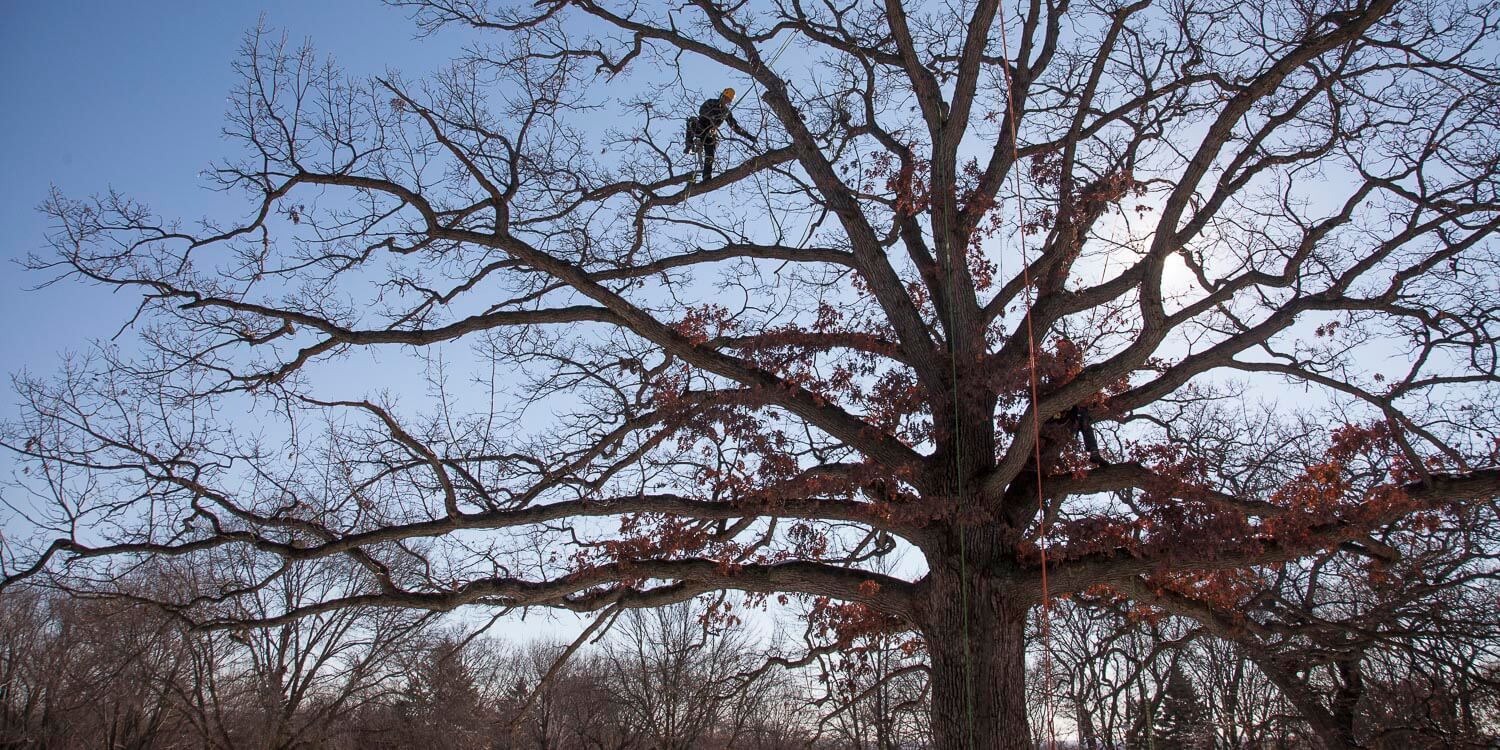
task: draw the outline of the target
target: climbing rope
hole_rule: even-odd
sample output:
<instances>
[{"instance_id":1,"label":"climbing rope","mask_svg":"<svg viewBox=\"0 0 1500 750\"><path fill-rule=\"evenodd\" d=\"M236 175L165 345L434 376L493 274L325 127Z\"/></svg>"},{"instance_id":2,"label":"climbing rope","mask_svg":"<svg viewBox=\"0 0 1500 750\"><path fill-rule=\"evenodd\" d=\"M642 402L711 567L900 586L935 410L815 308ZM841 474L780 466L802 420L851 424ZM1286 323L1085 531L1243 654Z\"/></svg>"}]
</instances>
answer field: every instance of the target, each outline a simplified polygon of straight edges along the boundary
<instances>
[{"instance_id":1,"label":"climbing rope","mask_svg":"<svg viewBox=\"0 0 1500 750\"><path fill-rule=\"evenodd\" d=\"M753 177L753 181L765 200L768 215L776 231L777 242L781 242L785 234L785 229L771 199L769 178L764 178L757 172ZM759 109L760 122L759 133L766 133L767 117L759 79L753 77L749 96L738 98L728 106L731 113L752 95L760 105ZM789 32L785 39L761 66L767 70L782 56L795 38L795 34ZM810 215L801 237L796 246L800 248L809 240L818 221L819 213L816 209ZM701 147L695 151L694 175L703 168L703 161L706 157Z\"/></svg>"},{"instance_id":2,"label":"climbing rope","mask_svg":"<svg viewBox=\"0 0 1500 750\"><path fill-rule=\"evenodd\" d=\"M1050 749L1058 746L1055 722L1056 715L1052 687L1053 659L1051 637L1051 599L1049 587L1047 555L1049 544L1041 452L1037 362L1037 345L1033 323L1033 295L1024 230L1024 205L1021 197L1020 156L1017 115L1014 96L1014 82L1009 64L1008 33L1003 4L998 10L1002 51L1002 68L1005 84L1006 110L1013 150L1012 176L1017 198L1017 237L1021 258L1025 306L1025 322L1027 333L1034 459L1037 488L1038 514L1038 543L1042 599L1039 622L1043 651L1042 685L1043 699L1043 719Z\"/></svg>"},{"instance_id":3,"label":"climbing rope","mask_svg":"<svg viewBox=\"0 0 1500 750\"><path fill-rule=\"evenodd\" d=\"M752 179L765 200L768 214L775 229L778 244L785 235L784 227L772 202L769 177L764 178L757 172ZM758 133L765 134L767 125L767 109L764 103L759 79L752 79L751 94L761 106L758 107L760 119ZM786 38L776 50L764 63L763 66L767 71L789 47L790 43L794 40L796 34L788 33ZM810 237L818 213L815 209L809 218L809 222L797 247L801 247ZM742 101L750 97L743 97L730 105L731 112Z\"/></svg>"},{"instance_id":4,"label":"climbing rope","mask_svg":"<svg viewBox=\"0 0 1500 750\"><path fill-rule=\"evenodd\" d=\"M780 46L764 64L763 67L768 70L779 58L783 54L795 37L794 33L788 33L786 40ZM759 98L760 81L757 79L752 79L752 94ZM731 113L738 104L738 101L730 105ZM764 111L762 111L762 121L764 124Z\"/></svg>"},{"instance_id":5,"label":"climbing rope","mask_svg":"<svg viewBox=\"0 0 1500 750\"><path fill-rule=\"evenodd\" d=\"M1052 693L1051 597L1049 588L1047 554L1049 546L1040 444L1040 422L1037 347L1032 314L1033 294L1024 229L1024 208L1019 163L1019 142L1013 80L1009 66L1002 65L1005 83L1006 112L1015 160L1011 169L1017 198L1017 217L1016 236L1021 258L1028 349L1029 381L1038 508L1038 542L1042 595L1040 628L1043 645L1043 721L1050 749L1058 747L1055 722L1056 713ZM964 682L966 721L966 747L976 748L974 721L974 688L969 610L969 590L967 556L967 534L959 533L960 571L960 600L964 646ZM954 461L957 493L961 500L964 495L964 475L962 465L962 429L955 347L950 340L950 374L953 390ZM950 337L956 335L953 274L955 262L967 262L966 252L957 254L950 248L948 270ZM1003 7L998 10L1003 60L1009 61L1008 31ZM1000 272L1004 276L1002 252ZM963 518L956 519L962 530Z\"/></svg>"}]
</instances>

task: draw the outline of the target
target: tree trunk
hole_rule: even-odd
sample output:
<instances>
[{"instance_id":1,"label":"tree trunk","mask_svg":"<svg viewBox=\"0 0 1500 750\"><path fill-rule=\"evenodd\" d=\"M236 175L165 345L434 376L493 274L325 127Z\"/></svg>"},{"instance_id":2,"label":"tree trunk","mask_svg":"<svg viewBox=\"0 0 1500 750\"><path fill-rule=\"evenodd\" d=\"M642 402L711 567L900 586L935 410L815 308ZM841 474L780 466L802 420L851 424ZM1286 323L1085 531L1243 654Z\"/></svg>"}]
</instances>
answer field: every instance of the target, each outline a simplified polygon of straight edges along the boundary
<instances>
[{"instance_id":1,"label":"tree trunk","mask_svg":"<svg viewBox=\"0 0 1500 750\"><path fill-rule=\"evenodd\" d=\"M932 723L934 750L1032 750L1027 714L1025 680L1025 623L1030 601L1002 588L992 579L977 575L974 563L969 563L967 586L963 586L956 559L947 571L933 566L931 596L925 604L923 631L931 657Z\"/></svg>"},{"instance_id":2,"label":"tree trunk","mask_svg":"<svg viewBox=\"0 0 1500 750\"><path fill-rule=\"evenodd\" d=\"M1252 660L1300 713L1313 731L1315 737L1325 750L1361 750L1362 746L1355 739L1353 707L1343 720L1325 705L1321 695L1297 677L1292 667L1275 658L1257 658L1251 656ZM1340 693L1348 689L1346 685L1340 687ZM1349 701L1346 694L1342 699Z\"/></svg>"}]
</instances>

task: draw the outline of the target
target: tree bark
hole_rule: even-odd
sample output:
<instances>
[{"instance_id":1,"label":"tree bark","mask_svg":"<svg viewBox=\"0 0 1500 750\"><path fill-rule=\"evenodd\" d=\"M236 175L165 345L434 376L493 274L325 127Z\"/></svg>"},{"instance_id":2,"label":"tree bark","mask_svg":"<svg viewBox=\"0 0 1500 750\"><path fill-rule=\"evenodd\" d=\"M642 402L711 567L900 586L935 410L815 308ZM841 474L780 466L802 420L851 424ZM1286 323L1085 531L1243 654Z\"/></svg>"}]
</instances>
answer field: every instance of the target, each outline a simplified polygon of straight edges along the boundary
<instances>
[{"instance_id":1,"label":"tree bark","mask_svg":"<svg viewBox=\"0 0 1500 750\"><path fill-rule=\"evenodd\" d=\"M1031 599L998 584L995 578L982 574L971 559L965 567L955 556L946 567L934 566L924 616L923 631L931 658L933 747L937 750L975 750L979 749L1032 750L1026 702L1025 625Z\"/></svg>"},{"instance_id":2,"label":"tree bark","mask_svg":"<svg viewBox=\"0 0 1500 750\"><path fill-rule=\"evenodd\" d=\"M1342 701L1350 706L1349 711L1341 717L1338 712L1329 710L1318 693L1296 677L1294 669L1275 658L1256 659L1252 659L1293 706L1299 710L1324 750L1363 750L1363 746L1355 738L1353 705L1358 699L1357 695L1351 700L1347 685L1341 686L1334 701L1336 705Z\"/></svg>"}]
</instances>

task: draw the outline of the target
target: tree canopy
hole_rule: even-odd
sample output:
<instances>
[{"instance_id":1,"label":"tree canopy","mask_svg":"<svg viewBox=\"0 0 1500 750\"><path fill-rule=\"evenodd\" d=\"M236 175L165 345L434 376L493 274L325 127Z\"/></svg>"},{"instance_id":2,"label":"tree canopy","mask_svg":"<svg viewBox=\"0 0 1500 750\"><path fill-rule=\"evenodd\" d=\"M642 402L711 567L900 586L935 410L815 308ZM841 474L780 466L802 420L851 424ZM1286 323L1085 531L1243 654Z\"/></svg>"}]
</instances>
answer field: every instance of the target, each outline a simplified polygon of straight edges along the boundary
<instances>
[{"instance_id":1,"label":"tree canopy","mask_svg":"<svg viewBox=\"0 0 1500 750\"><path fill-rule=\"evenodd\" d=\"M1449 525L1500 491L1500 421L1495 414L1500 147L1494 6L1477 2L1322 1L739 2L401 0L421 29L472 26L485 35L431 80L354 76L262 29L246 38L225 128L240 152L207 171L213 187L245 197L245 215L189 224L119 193L46 201L58 229L32 267L139 295L134 348L103 348L54 377L19 381L28 414L5 429L4 445L32 461L35 537L6 540L4 582L43 578L99 592L139 565L195 568L202 586L160 602L206 628L272 625L344 608L551 607L604 615L716 595L714 609L804 601L830 641L909 630L930 658L935 746L1030 747L1025 701L1026 618L1051 595L1101 596L1235 628L1236 611L1286 569L1332 549L1379 573L1412 537ZM720 146L718 174L694 185L682 120L726 84L742 91L735 116L758 137ZM350 585L257 617L232 605L298 569L331 564L355 571ZM919 563L891 568L880 559L904 549ZM1101 456L1088 455L1080 428L1098 431Z\"/></svg>"}]
</instances>

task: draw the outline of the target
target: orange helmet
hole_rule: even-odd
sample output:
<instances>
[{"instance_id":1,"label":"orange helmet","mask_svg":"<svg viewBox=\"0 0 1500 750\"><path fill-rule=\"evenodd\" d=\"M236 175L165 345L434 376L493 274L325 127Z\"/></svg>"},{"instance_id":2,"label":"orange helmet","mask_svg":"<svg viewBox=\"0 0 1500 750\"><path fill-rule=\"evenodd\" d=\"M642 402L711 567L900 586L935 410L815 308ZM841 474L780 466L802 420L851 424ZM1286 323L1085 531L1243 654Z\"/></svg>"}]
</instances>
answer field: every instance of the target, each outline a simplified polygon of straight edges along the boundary
<instances>
[{"instance_id":1,"label":"orange helmet","mask_svg":"<svg viewBox=\"0 0 1500 750\"><path fill-rule=\"evenodd\" d=\"M734 100L736 93L735 89L731 88L725 88L721 93L721 99L727 102L731 102Z\"/></svg>"}]
</instances>

